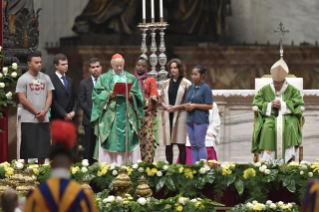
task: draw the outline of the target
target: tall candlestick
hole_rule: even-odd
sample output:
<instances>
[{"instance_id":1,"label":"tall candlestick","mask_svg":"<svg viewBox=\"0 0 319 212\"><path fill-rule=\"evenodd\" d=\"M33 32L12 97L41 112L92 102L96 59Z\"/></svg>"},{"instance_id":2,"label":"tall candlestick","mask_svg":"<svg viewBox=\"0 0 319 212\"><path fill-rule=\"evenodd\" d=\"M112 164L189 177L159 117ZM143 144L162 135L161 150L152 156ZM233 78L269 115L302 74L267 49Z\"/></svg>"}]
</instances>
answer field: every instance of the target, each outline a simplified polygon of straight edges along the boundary
<instances>
[{"instance_id":1,"label":"tall candlestick","mask_svg":"<svg viewBox=\"0 0 319 212\"><path fill-rule=\"evenodd\" d=\"M146 0L142 0L142 17L143 23L146 23Z\"/></svg>"},{"instance_id":2,"label":"tall candlestick","mask_svg":"<svg viewBox=\"0 0 319 212\"><path fill-rule=\"evenodd\" d=\"M153 24L155 21L154 7L154 0L151 0L151 18Z\"/></svg>"},{"instance_id":3,"label":"tall candlestick","mask_svg":"<svg viewBox=\"0 0 319 212\"><path fill-rule=\"evenodd\" d=\"M159 0L160 12L160 22L163 22L163 0Z\"/></svg>"}]
</instances>

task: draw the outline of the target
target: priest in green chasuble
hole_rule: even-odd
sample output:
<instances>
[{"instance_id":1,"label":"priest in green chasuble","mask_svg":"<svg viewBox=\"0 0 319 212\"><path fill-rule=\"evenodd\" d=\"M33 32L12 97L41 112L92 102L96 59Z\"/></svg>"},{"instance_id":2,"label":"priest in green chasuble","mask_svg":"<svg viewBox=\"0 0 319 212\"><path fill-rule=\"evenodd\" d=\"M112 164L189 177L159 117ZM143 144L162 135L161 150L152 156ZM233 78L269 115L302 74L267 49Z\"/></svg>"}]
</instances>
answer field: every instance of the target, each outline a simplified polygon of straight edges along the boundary
<instances>
[{"instance_id":1,"label":"priest in green chasuble","mask_svg":"<svg viewBox=\"0 0 319 212\"><path fill-rule=\"evenodd\" d=\"M287 162L295 159L295 154L299 146L302 142L302 133L300 125L300 118L304 119L302 115L301 107L304 107L304 102L300 92L298 89L288 83L285 79L289 72L288 66L282 58L271 67L271 73L273 82L261 88L255 96L253 102L253 106L257 106L258 108L257 116L252 139L252 146L251 153L260 154L260 158L269 161L282 158Z\"/></svg>"},{"instance_id":2,"label":"priest in green chasuble","mask_svg":"<svg viewBox=\"0 0 319 212\"><path fill-rule=\"evenodd\" d=\"M143 107L144 105L142 93L137 80L134 75L131 74L124 71L124 59L120 54L115 54L112 58L111 63L112 69L99 77L92 94L93 106L91 118L91 123L94 128L94 132L98 139L95 147L94 158L98 160L100 163L107 162L108 164L115 163L119 165L126 163L126 126L128 127L128 162L136 163L136 161L141 159L141 155L138 138L138 133L140 126L140 119L144 117ZM128 98L127 111L126 108L126 97L113 91L115 84L120 82L125 83L127 79L127 83L132 83L132 87L127 97ZM126 121L128 117L128 124L126 125Z\"/></svg>"}]
</instances>

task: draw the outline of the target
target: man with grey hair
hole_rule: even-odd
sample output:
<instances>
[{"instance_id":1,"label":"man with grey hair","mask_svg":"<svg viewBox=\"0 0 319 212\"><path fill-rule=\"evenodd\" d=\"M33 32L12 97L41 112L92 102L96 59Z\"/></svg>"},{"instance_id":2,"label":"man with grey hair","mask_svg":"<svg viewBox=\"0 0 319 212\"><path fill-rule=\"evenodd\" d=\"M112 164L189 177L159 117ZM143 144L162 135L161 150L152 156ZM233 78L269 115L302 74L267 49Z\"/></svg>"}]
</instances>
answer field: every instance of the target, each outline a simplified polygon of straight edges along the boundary
<instances>
[{"instance_id":1,"label":"man with grey hair","mask_svg":"<svg viewBox=\"0 0 319 212\"><path fill-rule=\"evenodd\" d=\"M111 63L112 69L108 72L100 76L93 90L92 98L93 102L93 106L91 118L91 124L94 128L94 134L99 138L95 148L94 157L96 159L100 162L114 163L121 165L129 161L135 163L141 158L140 149L138 139L138 133L140 126L140 118L144 117L143 107L144 103L142 92L135 76L124 71L124 66L125 62L123 57L119 54L115 54L112 58ZM114 88L117 83L123 83L132 84L132 86L126 97L126 93L118 93L114 91ZM126 131L128 138L126 142Z\"/></svg>"},{"instance_id":2,"label":"man with grey hair","mask_svg":"<svg viewBox=\"0 0 319 212\"><path fill-rule=\"evenodd\" d=\"M16 208L18 205L18 198L17 193L14 189L10 188L9 188L2 193L1 198L1 204L2 212L14 212Z\"/></svg>"}]
</instances>

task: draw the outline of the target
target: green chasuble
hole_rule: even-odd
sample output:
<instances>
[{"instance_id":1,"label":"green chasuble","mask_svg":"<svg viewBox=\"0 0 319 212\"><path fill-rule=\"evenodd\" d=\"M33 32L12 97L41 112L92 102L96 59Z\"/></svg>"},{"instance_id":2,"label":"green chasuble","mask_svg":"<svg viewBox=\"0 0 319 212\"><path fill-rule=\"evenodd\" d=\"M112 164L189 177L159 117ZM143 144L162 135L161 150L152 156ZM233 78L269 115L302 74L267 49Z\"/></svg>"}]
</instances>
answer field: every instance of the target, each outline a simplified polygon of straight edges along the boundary
<instances>
[{"instance_id":1,"label":"green chasuble","mask_svg":"<svg viewBox=\"0 0 319 212\"><path fill-rule=\"evenodd\" d=\"M280 96L282 102L286 102L286 107L290 110L291 114L285 114L281 115L281 108L278 117L273 116L275 112L272 107L270 116L266 116L267 108L269 103L276 99L274 91L274 87L269 84L260 89L254 98L253 105L258 107L258 111L252 138L252 145L251 152L259 155L261 151L268 151L270 152L275 151L275 156L277 159L277 148L282 150L281 154L283 159L285 158L285 150L289 147L299 147L302 141L302 132L300 126L300 118L302 117L304 123L304 119L302 116L301 106L304 106L304 102L299 90L293 86L287 83L286 88L282 93L277 94L277 100ZM279 118L282 124L282 128L278 128L277 125ZM277 141L282 142L282 147L278 148L277 145ZM277 129L281 130L281 135L277 134Z\"/></svg>"},{"instance_id":2,"label":"green chasuble","mask_svg":"<svg viewBox=\"0 0 319 212\"><path fill-rule=\"evenodd\" d=\"M113 152L119 152L124 153L126 150L125 146L126 130L126 104L124 95L117 95L117 97L109 101L111 92L117 82L125 82L125 76L114 74L113 70L110 71L100 76L93 90L92 96L93 104L91 119L91 123L94 128L94 132L97 137L100 138L101 146L108 151ZM128 144L129 142L128 150L131 151L139 144L138 139L138 131L140 127L140 119L144 117L143 106L144 105L142 92L134 75L124 72L127 78L127 82L133 84L131 90L132 98L128 103L128 115L129 119L128 130L129 133L128 138ZM98 158L98 152L100 142L96 142L94 158ZM108 107L105 107L106 103Z\"/></svg>"}]
</instances>

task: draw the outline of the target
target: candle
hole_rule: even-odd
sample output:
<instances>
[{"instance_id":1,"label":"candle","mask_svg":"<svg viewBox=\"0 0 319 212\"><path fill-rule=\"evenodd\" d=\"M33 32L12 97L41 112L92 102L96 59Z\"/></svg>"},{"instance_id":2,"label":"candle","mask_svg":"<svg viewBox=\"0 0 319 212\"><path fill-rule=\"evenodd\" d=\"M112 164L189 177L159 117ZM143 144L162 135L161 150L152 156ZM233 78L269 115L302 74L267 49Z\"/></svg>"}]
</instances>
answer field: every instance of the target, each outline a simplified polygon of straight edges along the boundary
<instances>
[{"instance_id":1,"label":"candle","mask_svg":"<svg viewBox=\"0 0 319 212\"><path fill-rule=\"evenodd\" d=\"M155 19L154 10L154 0L151 0L151 16L152 22L153 24Z\"/></svg>"},{"instance_id":2,"label":"candle","mask_svg":"<svg viewBox=\"0 0 319 212\"><path fill-rule=\"evenodd\" d=\"M163 0L159 0L160 12L160 21L163 22Z\"/></svg>"},{"instance_id":3,"label":"candle","mask_svg":"<svg viewBox=\"0 0 319 212\"><path fill-rule=\"evenodd\" d=\"M146 0L142 0L142 15L143 23L146 23Z\"/></svg>"}]
</instances>

